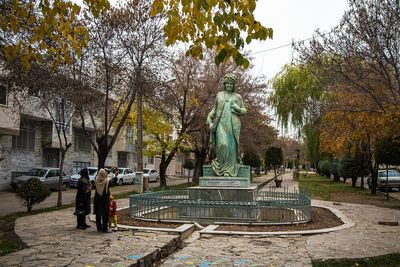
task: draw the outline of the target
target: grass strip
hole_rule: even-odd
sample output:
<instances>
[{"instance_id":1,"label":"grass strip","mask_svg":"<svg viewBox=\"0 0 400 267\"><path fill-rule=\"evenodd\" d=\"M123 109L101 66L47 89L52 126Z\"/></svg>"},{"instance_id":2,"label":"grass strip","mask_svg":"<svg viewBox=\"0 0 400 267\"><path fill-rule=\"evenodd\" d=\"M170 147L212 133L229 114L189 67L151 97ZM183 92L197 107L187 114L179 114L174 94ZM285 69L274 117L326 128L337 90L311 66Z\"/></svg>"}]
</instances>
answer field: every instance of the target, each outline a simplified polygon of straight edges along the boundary
<instances>
[{"instance_id":1,"label":"grass strip","mask_svg":"<svg viewBox=\"0 0 400 267\"><path fill-rule=\"evenodd\" d=\"M384 267L396 267L400 266L400 253L393 254L389 254L380 256L364 258L352 259L327 260L312 261L312 267L348 267L352 266L365 267L377 267L375 266Z\"/></svg>"},{"instance_id":2,"label":"grass strip","mask_svg":"<svg viewBox=\"0 0 400 267\"><path fill-rule=\"evenodd\" d=\"M366 196L371 194L369 190L363 190L358 187L352 187L351 184L339 182L334 182L332 179L317 175L318 174L309 174L309 177L307 177L303 174L300 174L299 182L299 186L304 189L310 193L312 197L316 197L328 201L334 201L333 195L336 193L341 193L345 192L361 194Z\"/></svg>"}]
</instances>

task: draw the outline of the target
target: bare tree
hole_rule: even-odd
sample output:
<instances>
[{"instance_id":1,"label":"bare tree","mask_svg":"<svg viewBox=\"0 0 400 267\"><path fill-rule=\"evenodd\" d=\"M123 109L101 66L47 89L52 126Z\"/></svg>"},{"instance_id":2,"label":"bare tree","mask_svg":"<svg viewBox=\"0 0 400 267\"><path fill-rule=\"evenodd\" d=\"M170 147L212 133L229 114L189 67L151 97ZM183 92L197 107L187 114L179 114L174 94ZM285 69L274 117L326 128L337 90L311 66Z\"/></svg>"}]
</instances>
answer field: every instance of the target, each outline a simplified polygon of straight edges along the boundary
<instances>
[{"instance_id":1,"label":"bare tree","mask_svg":"<svg viewBox=\"0 0 400 267\"><path fill-rule=\"evenodd\" d=\"M71 146L71 136L69 130L71 126L71 121L75 113L76 109L75 105L77 97L76 93L82 89L80 84L76 83L69 75L65 73L65 66L61 66L57 69L52 69L49 62L43 62L42 64L32 63L30 71L25 71L20 64L17 60L16 62L5 62L6 70L4 79L8 81L11 86L9 93L13 94L18 101L18 110L25 114L36 113L41 113L40 117L47 118L52 122L52 129L55 129L59 148L60 158L58 163L60 170L58 185L59 191L58 190L57 206L62 206L62 191L65 187L63 181L64 160L67 152Z\"/></svg>"},{"instance_id":2,"label":"bare tree","mask_svg":"<svg viewBox=\"0 0 400 267\"><path fill-rule=\"evenodd\" d=\"M95 142L91 139L92 145L98 156L98 168L103 167L106 159L125 123L137 96L142 97L155 75L157 59L161 56L164 48L162 28L162 14L150 17L151 3L141 0L139 1L131 1L122 6L110 10L98 18L87 17L88 28L91 38L85 59L79 68L90 81L90 86L99 93L92 105L87 105L80 109L82 127L90 137L88 125L93 126L96 137ZM100 116L101 120L97 120Z\"/></svg>"},{"instance_id":3,"label":"bare tree","mask_svg":"<svg viewBox=\"0 0 400 267\"><path fill-rule=\"evenodd\" d=\"M316 32L322 41L314 40L308 45L299 45L295 48L300 54L299 59L304 62L325 87L338 92L342 90L363 96L370 101L365 101L363 105L351 106L340 106L340 103L334 102L335 108L353 112L386 112L388 107L400 106L400 43L399 39L400 33L400 6L398 0L349 0L350 9L344 15L339 25L333 29L331 33L326 35Z\"/></svg>"}]
</instances>

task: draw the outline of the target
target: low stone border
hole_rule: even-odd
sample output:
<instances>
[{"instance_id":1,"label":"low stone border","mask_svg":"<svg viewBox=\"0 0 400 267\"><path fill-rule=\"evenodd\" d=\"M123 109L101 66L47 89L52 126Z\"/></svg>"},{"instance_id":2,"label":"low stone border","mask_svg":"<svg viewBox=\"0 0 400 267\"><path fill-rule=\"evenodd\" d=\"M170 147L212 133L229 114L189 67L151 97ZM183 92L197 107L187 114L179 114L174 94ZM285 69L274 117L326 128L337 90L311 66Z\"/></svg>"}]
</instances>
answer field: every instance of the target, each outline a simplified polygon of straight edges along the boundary
<instances>
[{"instance_id":1,"label":"low stone border","mask_svg":"<svg viewBox=\"0 0 400 267\"><path fill-rule=\"evenodd\" d=\"M309 235L325 233L342 230L352 227L356 224L342 213L338 210L333 208L321 205L312 205L315 207L326 208L333 212L337 217L343 221L342 225L335 227L313 230L293 231L271 232L254 232L232 231L220 231L214 230L220 225L210 225L200 231L200 235L205 234L228 235Z\"/></svg>"},{"instance_id":2,"label":"low stone border","mask_svg":"<svg viewBox=\"0 0 400 267\"><path fill-rule=\"evenodd\" d=\"M154 231L167 232L179 234L179 235L181 239L182 240L186 239L194 230L196 225L192 224L186 223L176 228L160 228L150 227L132 226L122 225L118 224L118 229L134 230L147 231ZM95 222L95 216L96 215L92 214L88 217L91 221ZM116 210L120 210L129 208L129 206L125 207L119 208Z\"/></svg>"}]
</instances>

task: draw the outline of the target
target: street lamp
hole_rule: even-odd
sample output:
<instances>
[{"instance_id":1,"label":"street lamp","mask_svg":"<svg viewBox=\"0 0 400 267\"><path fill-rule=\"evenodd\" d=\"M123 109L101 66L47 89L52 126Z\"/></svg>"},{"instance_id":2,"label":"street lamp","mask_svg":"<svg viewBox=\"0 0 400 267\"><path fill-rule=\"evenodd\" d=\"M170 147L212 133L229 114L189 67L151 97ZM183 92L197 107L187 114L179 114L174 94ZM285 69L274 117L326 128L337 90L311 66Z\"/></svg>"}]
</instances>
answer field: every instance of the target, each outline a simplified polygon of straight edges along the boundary
<instances>
[{"instance_id":1,"label":"street lamp","mask_svg":"<svg viewBox=\"0 0 400 267\"><path fill-rule=\"evenodd\" d=\"M142 100L142 95L140 90L138 93L137 118L137 170L136 174L137 178L139 181L143 181L143 185L144 187L143 174L143 121ZM177 79L174 77L172 77L168 79L163 83L169 83L174 81ZM146 188L148 186L147 182L146 184ZM142 189L145 191L145 188Z\"/></svg>"}]
</instances>

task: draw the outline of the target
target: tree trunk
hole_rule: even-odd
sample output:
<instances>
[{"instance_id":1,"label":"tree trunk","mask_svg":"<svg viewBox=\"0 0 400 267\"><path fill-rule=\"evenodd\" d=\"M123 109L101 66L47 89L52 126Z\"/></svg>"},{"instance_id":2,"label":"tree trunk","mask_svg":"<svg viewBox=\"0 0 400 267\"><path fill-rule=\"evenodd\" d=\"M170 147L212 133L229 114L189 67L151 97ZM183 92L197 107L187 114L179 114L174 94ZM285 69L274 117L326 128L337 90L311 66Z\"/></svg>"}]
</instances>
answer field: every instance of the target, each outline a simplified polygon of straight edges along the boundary
<instances>
[{"instance_id":1,"label":"tree trunk","mask_svg":"<svg viewBox=\"0 0 400 267\"><path fill-rule=\"evenodd\" d=\"M388 201L389 199L389 192L388 177L388 164L386 164L386 197Z\"/></svg>"},{"instance_id":2,"label":"tree trunk","mask_svg":"<svg viewBox=\"0 0 400 267\"><path fill-rule=\"evenodd\" d=\"M333 180L336 182L340 182L340 178L339 175L334 175Z\"/></svg>"},{"instance_id":3,"label":"tree trunk","mask_svg":"<svg viewBox=\"0 0 400 267\"><path fill-rule=\"evenodd\" d=\"M345 185L347 178L346 177L343 177L343 182Z\"/></svg>"},{"instance_id":4,"label":"tree trunk","mask_svg":"<svg viewBox=\"0 0 400 267\"><path fill-rule=\"evenodd\" d=\"M207 149L201 149L199 150L195 150L195 165L192 182L197 185L199 184L199 177L201 177L202 173L202 168L205 160L207 156Z\"/></svg>"},{"instance_id":5,"label":"tree trunk","mask_svg":"<svg viewBox=\"0 0 400 267\"><path fill-rule=\"evenodd\" d=\"M98 150L97 154L98 158L98 169L106 167L105 166L105 162L107 158L109 151L108 147L107 140L106 136L101 136L96 139L98 146Z\"/></svg>"},{"instance_id":6,"label":"tree trunk","mask_svg":"<svg viewBox=\"0 0 400 267\"><path fill-rule=\"evenodd\" d=\"M358 177L352 177L352 187L356 187L356 182Z\"/></svg>"},{"instance_id":7,"label":"tree trunk","mask_svg":"<svg viewBox=\"0 0 400 267\"><path fill-rule=\"evenodd\" d=\"M376 162L373 166L371 163L370 167L371 177L371 189L370 187L371 193L372 195L376 195L377 181L377 169L376 164L377 166Z\"/></svg>"},{"instance_id":8,"label":"tree trunk","mask_svg":"<svg viewBox=\"0 0 400 267\"><path fill-rule=\"evenodd\" d=\"M27 207L27 211L29 214L32 210L32 202L31 204L28 200Z\"/></svg>"},{"instance_id":9,"label":"tree trunk","mask_svg":"<svg viewBox=\"0 0 400 267\"><path fill-rule=\"evenodd\" d=\"M62 205L62 194L63 176L63 171L64 163L66 152L66 150L64 149L60 149L60 155L61 153L60 162L60 171L58 185L58 194L57 207L63 206Z\"/></svg>"},{"instance_id":10,"label":"tree trunk","mask_svg":"<svg viewBox=\"0 0 400 267\"><path fill-rule=\"evenodd\" d=\"M165 154L162 154L161 159L160 166L159 164L160 176L160 186L162 187L167 185L166 180L166 170L168 165L166 165L166 159Z\"/></svg>"},{"instance_id":11,"label":"tree trunk","mask_svg":"<svg viewBox=\"0 0 400 267\"><path fill-rule=\"evenodd\" d=\"M365 177L361 176L361 188L363 191L364 187L364 178Z\"/></svg>"}]
</instances>

